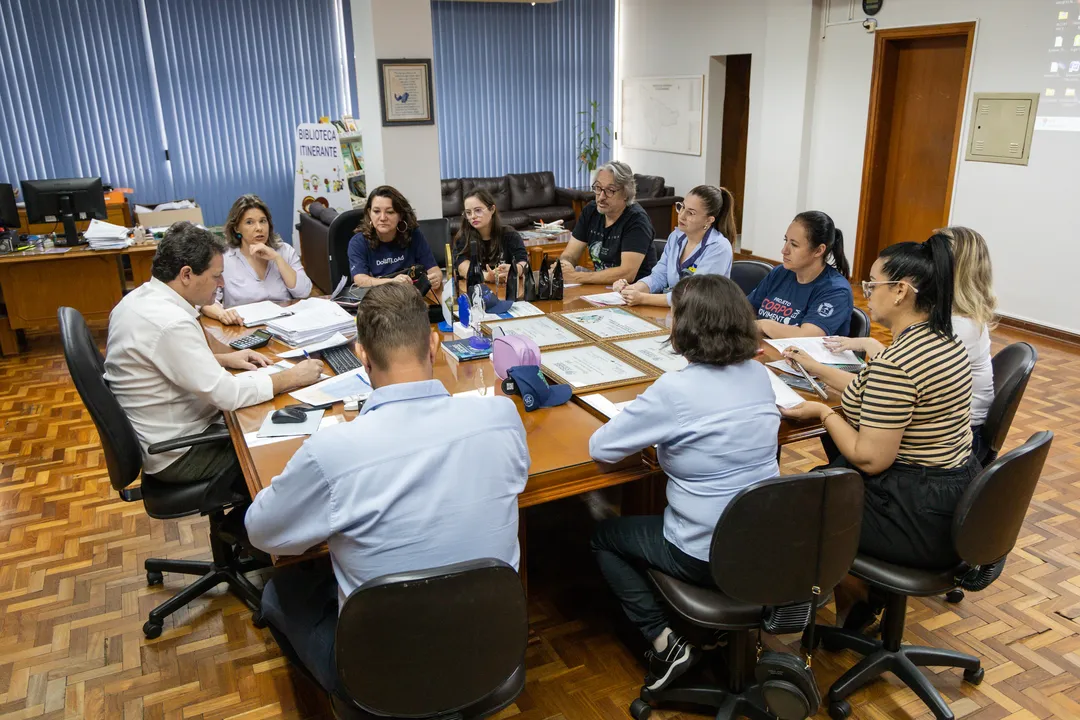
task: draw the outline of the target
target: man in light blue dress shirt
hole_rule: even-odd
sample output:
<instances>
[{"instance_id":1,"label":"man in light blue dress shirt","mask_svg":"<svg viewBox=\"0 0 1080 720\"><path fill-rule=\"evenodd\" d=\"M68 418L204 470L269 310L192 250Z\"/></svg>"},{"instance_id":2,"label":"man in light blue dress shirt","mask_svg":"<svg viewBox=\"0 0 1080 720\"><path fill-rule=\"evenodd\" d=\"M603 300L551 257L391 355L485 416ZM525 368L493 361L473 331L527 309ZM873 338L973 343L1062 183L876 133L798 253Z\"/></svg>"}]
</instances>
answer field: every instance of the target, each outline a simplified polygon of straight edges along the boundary
<instances>
[{"instance_id":1,"label":"man in light blue dress shirt","mask_svg":"<svg viewBox=\"0 0 1080 720\"><path fill-rule=\"evenodd\" d=\"M375 389L356 419L317 432L302 445L282 473L256 496L245 519L253 545L273 555L296 555L327 541L333 573L323 562L281 567L263 591L262 614L286 656L305 667L328 692L335 688L334 636L339 608L351 592L373 578L493 556L517 568L519 560L517 495L525 488L530 464L525 431L513 400L503 397L452 398L440 382L433 379L432 365L439 348L439 335L430 331L426 304L413 286L393 283L371 288L357 312L359 355Z\"/></svg>"}]
</instances>

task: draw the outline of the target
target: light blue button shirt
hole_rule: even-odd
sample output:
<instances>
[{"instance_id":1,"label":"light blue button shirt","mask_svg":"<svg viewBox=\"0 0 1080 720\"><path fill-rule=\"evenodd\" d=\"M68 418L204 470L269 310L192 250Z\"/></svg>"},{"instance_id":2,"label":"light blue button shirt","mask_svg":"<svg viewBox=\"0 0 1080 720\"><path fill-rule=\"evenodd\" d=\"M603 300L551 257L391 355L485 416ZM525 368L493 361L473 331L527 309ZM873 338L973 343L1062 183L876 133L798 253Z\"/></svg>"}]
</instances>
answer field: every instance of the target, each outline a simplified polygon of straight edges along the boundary
<instances>
[{"instance_id":1,"label":"light blue button shirt","mask_svg":"<svg viewBox=\"0 0 1080 720\"><path fill-rule=\"evenodd\" d=\"M438 380L383 386L372 393L358 418L318 431L302 445L279 476L257 494L245 517L250 542L268 554L297 555L326 540L339 586L339 600L370 579L390 573L405 572L486 557L498 558L517 568L519 560L517 497L526 486L530 463L524 428L515 404L507 397L452 398Z\"/></svg>"},{"instance_id":2,"label":"light blue button shirt","mask_svg":"<svg viewBox=\"0 0 1080 720\"><path fill-rule=\"evenodd\" d=\"M668 304L671 305L671 291L684 274L719 274L730 278L733 256L731 243L724 235L714 228L710 228L697 249L691 255L692 263L685 272L680 259L687 242L687 236L681 231L677 229L670 234L661 256L650 274L642 279L652 294L666 293Z\"/></svg>"},{"instance_id":3,"label":"light blue button shirt","mask_svg":"<svg viewBox=\"0 0 1080 720\"><path fill-rule=\"evenodd\" d=\"M275 262L269 262L265 278L260 279L255 270L244 256L239 248L231 247L225 252L223 274L224 286L218 293L218 300L225 308L267 300L280 302L309 297L313 286L304 269L297 251L289 243L282 242L276 250L296 273L296 281L293 289L287 286Z\"/></svg>"},{"instance_id":4,"label":"light blue button shirt","mask_svg":"<svg viewBox=\"0 0 1080 720\"><path fill-rule=\"evenodd\" d=\"M612 463L655 444L660 465L668 477L663 537L685 553L708 562L713 530L723 510L740 490L759 481L779 475L776 457L780 416L765 366L751 359L740 364L723 367L692 363L681 371L665 373L615 417L594 433L590 440L590 453L595 460Z\"/></svg>"}]
</instances>

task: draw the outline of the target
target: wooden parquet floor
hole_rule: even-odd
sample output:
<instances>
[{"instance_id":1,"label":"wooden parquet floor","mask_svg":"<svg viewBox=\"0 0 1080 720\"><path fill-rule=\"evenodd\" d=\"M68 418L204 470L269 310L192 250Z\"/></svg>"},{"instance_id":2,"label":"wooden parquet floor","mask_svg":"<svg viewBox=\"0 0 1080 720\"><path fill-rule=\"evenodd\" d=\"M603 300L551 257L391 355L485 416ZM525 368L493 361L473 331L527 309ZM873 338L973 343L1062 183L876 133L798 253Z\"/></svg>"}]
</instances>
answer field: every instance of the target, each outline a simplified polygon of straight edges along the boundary
<instances>
[{"instance_id":1,"label":"wooden parquet floor","mask_svg":"<svg viewBox=\"0 0 1080 720\"><path fill-rule=\"evenodd\" d=\"M187 720L330 717L327 705L300 674L288 667L267 631L251 627L248 610L221 589L171 616L160 639L145 641L141 629L147 611L187 580L167 574L164 587L147 588L141 563L148 557L208 558L206 519L196 517L164 522L148 519L138 503L122 503L110 486L96 433L71 383L56 339L35 338L32 352L0 362L0 718L142 718ZM979 688L962 684L959 671L945 670L931 677L958 716L981 720L1080 717L1080 519L1080 348L1034 339L1041 358L1009 437L1011 447L1036 430L1053 429L1057 437L1017 545L998 583L954 606L937 597L910 601L907 641L964 650L982 656L987 673ZM498 716L523 720L624 718L641 681L643 642L625 625L586 550L590 521L582 503L571 500L529 510L530 624L527 687L516 703ZM887 678L852 697L858 718L931 717L912 692ZM784 449L783 471L801 472L823 461L816 440ZM853 653L815 655L817 678L823 690L856 659ZM653 717L684 720L705 715L664 711ZM995 349L1021 336L1001 331L994 335ZM769 643L797 645L797 637L782 637Z\"/></svg>"}]
</instances>

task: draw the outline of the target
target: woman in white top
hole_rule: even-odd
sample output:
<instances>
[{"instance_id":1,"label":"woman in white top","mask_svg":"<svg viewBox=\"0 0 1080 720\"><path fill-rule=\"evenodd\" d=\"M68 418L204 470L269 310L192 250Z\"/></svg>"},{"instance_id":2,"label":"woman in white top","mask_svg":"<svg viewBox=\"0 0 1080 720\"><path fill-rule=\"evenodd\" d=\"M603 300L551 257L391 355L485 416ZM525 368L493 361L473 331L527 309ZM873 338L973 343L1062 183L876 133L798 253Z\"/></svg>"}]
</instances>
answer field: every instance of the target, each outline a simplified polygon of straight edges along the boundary
<instances>
[{"instance_id":1,"label":"woman in white top","mask_svg":"<svg viewBox=\"0 0 1080 720\"><path fill-rule=\"evenodd\" d=\"M228 325L241 324L243 319L231 307L266 300L279 302L309 297L313 284L306 274L295 249L275 234L269 207L255 194L246 194L237 199L229 212L224 229L229 248L224 255L223 288L214 304L201 307L201 313Z\"/></svg>"},{"instance_id":2,"label":"woman in white top","mask_svg":"<svg viewBox=\"0 0 1080 720\"><path fill-rule=\"evenodd\" d=\"M996 297L992 288L992 269L988 249L984 239L977 231L961 226L952 226L935 232L949 239L954 258L954 291L952 313L952 329L965 347L971 367L973 387L970 417L973 436L972 453L982 462L986 449L982 437L982 428L995 395L994 391L989 330L992 326L996 307ZM854 339L840 338L826 338L826 345L834 350L847 349L866 352L869 360L885 348L873 338Z\"/></svg>"}]
</instances>

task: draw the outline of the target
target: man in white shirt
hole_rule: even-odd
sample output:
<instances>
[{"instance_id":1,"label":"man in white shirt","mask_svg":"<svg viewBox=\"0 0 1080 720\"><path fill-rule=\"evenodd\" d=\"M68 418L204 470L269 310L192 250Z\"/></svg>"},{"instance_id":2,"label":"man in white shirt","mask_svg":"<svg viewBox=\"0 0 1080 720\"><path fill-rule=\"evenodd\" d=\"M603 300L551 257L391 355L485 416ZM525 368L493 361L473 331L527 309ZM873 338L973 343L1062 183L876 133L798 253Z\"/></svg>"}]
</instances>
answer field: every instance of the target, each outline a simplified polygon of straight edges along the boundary
<instances>
[{"instance_id":1,"label":"man in white shirt","mask_svg":"<svg viewBox=\"0 0 1080 720\"><path fill-rule=\"evenodd\" d=\"M187 483L215 477L213 498L231 488L246 495L238 460L230 441L212 443L151 455L147 451L150 444L202 432L221 421L220 410L232 410L268 401L276 394L313 383L320 375L321 363L309 359L277 374L232 375L226 369L251 370L270 364L264 355L251 350L217 354L211 352L198 319L197 306L211 303L222 282L224 244L211 233L186 222L173 224L160 242L152 263L152 279L124 297L110 315L104 376L137 433L143 456L144 473L162 482Z\"/></svg>"}]
</instances>

